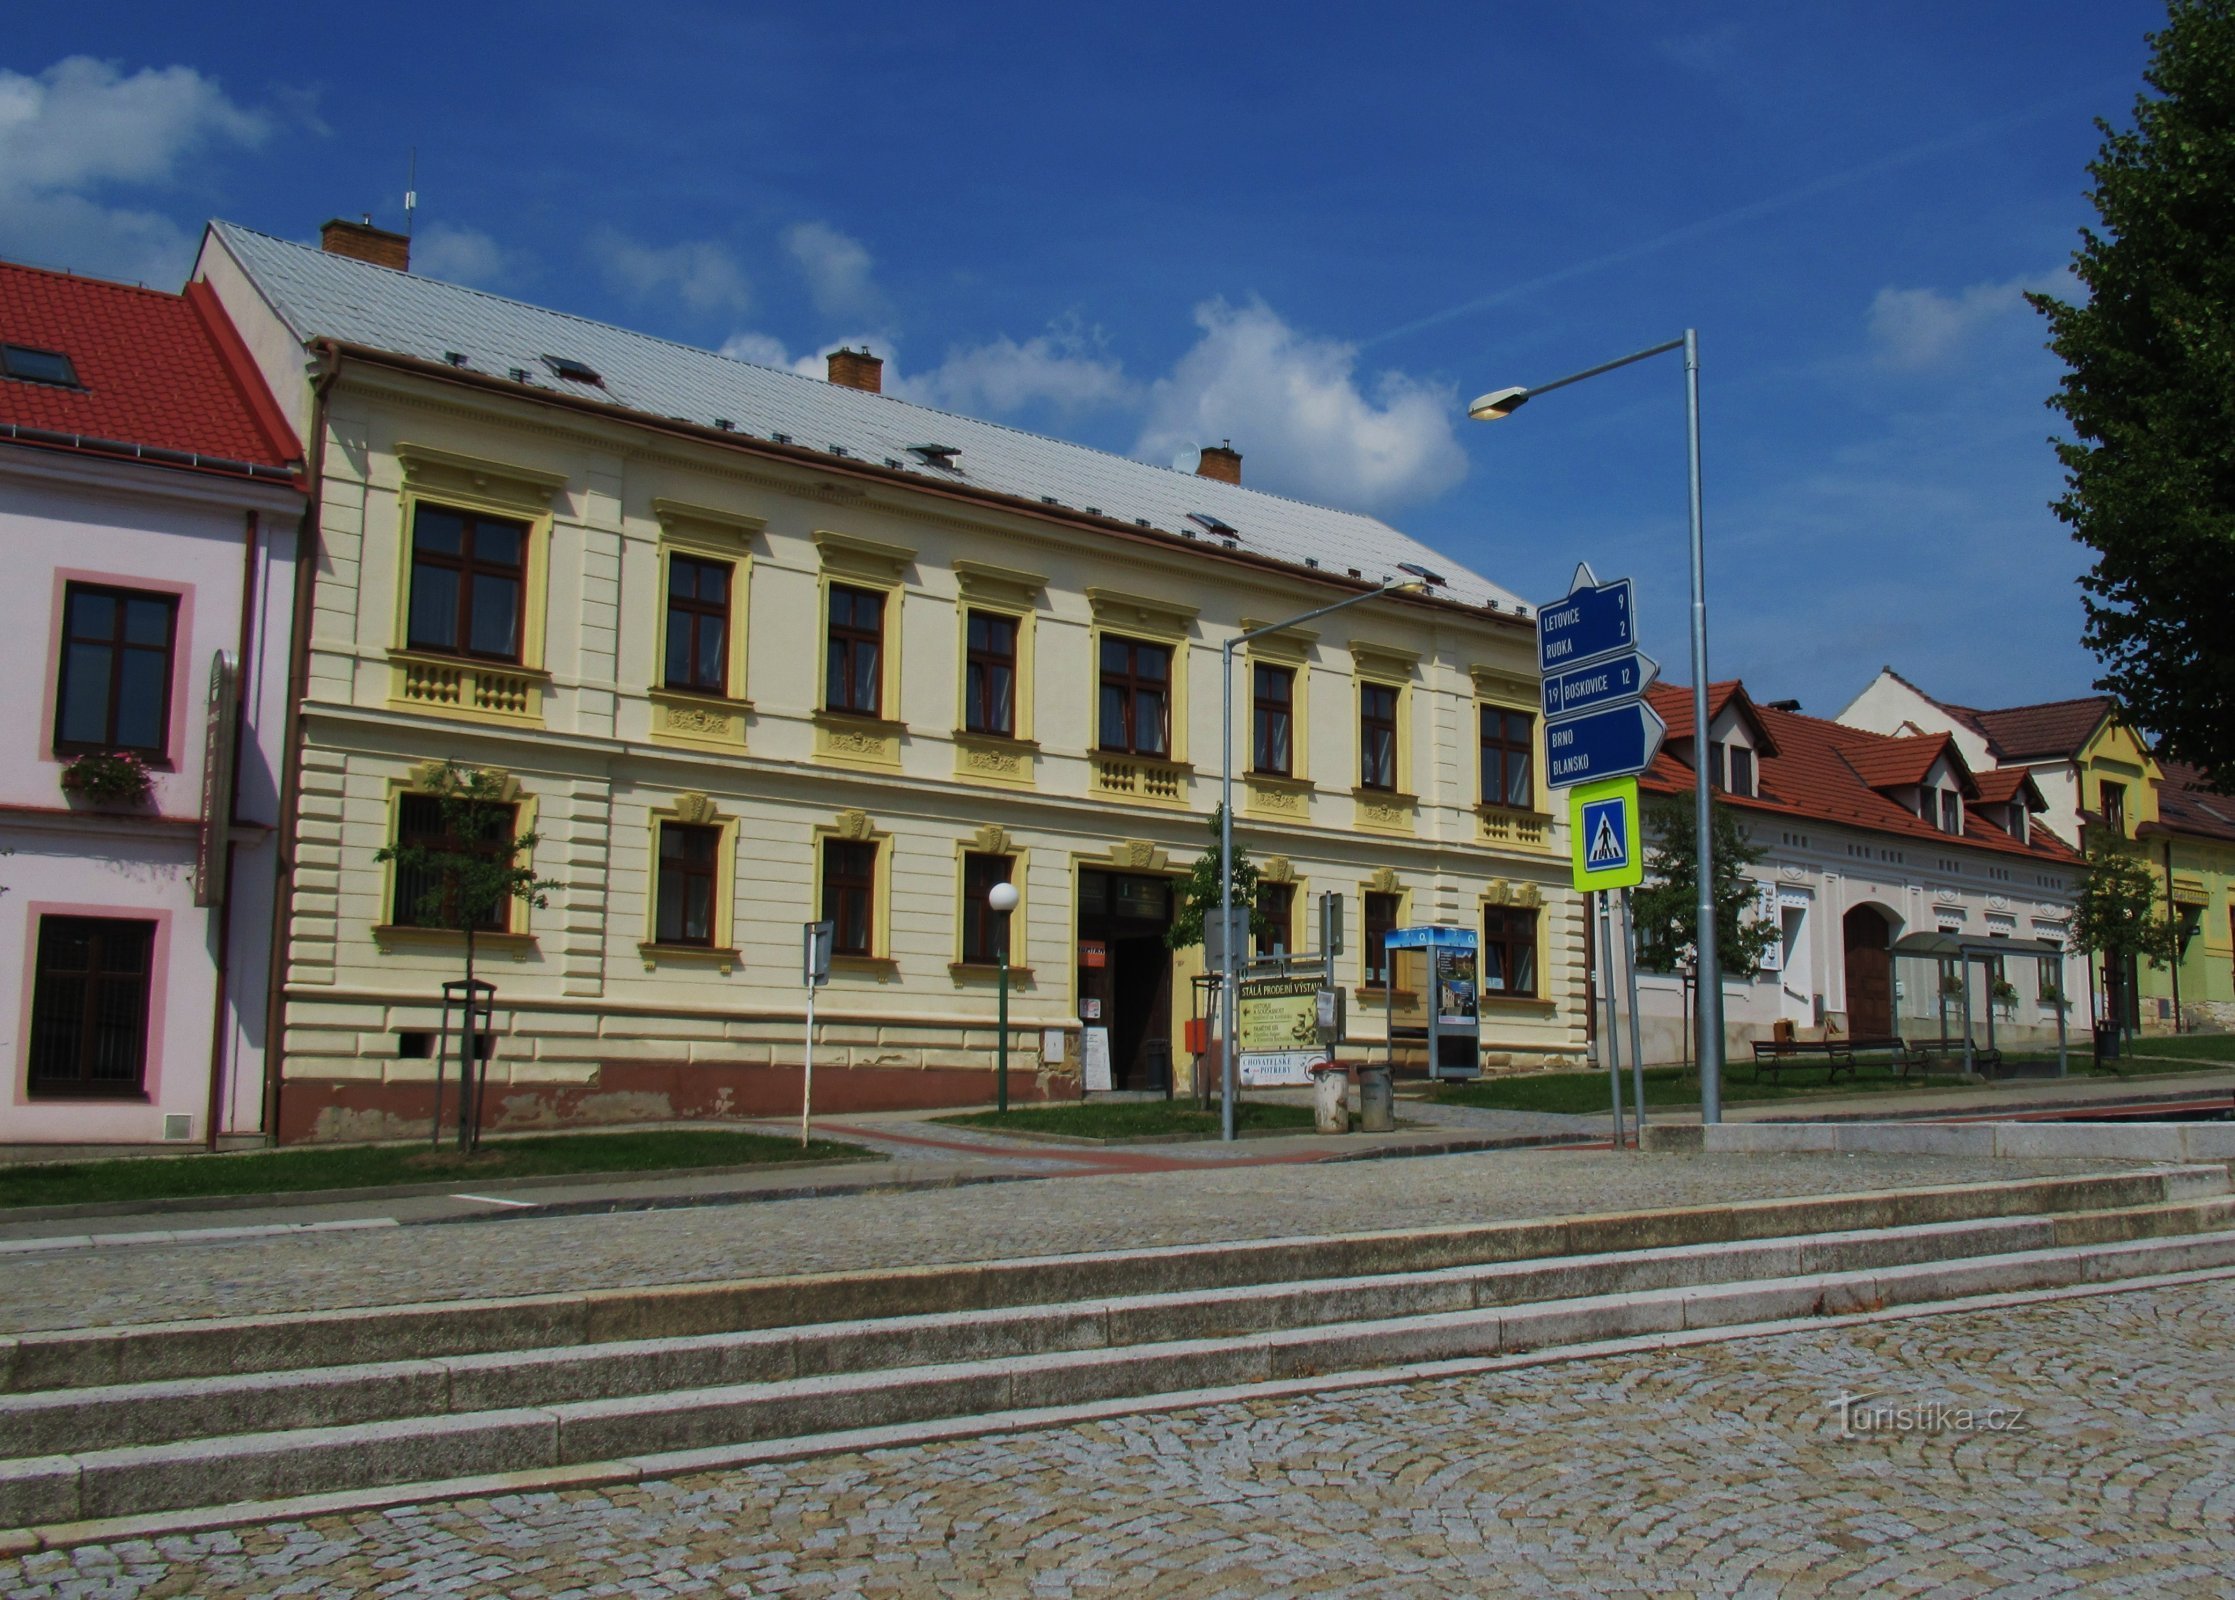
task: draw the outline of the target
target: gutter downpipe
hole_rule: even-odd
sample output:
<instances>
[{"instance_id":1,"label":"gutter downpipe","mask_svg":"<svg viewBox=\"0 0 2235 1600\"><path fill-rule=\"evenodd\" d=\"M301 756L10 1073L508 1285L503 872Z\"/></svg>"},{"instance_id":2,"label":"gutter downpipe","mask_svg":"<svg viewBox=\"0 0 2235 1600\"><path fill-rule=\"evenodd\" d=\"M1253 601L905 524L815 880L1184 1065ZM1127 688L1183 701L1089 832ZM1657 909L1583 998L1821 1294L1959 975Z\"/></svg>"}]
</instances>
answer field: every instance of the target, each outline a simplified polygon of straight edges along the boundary
<instances>
[{"instance_id":1,"label":"gutter downpipe","mask_svg":"<svg viewBox=\"0 0 2235 1600\"><path fill-rule=\"evenodd\" d=\"M216 936L216 970L209 1072L209 1093L205 1124L205 1149L214 1152L219 1142L227 1048L227 1012L230 1001L232 882L234 858L230 836L237 808L240 741L236 732L232 752L232 781L228 785L227 815L212 822L224 832ZM261 536L259 512L246 512L240 623L236 659L240 664L235 683L236 731L244 720L255 611L262 590L256 580Z\"/></svg>"},{"instance_id":2,"label":"gutter downpipe","mask_svg":"<svg viewBox=\"0 0 2235 1600\"><path fill-rule=\"evenodd\" d=\"M306 449L305 502L295 551L296 575L283 732L283 754L275 823L275 862L274 928L267 983L263 1133L272 1146L280 1143L280 1121L285 1055L284 1030L286 976L296 890L294 863L302 757L301 706L307 692L313 586L317 561L322 501L326 395L340 371L340 357L329 341L319 341L313 351L332 365L312 378L313 407Z\"/></svg>"},{"instance_id":3,"label":"gutter downpipe","mask_svg":"<svg viewBox=\"0 0 2235 1600\"><path fill-rule=\"evenodd\" d=\"M2180 980L2180 969L2183 953L2177 942L2170 961L2174 1033L2178 1035L2183 1032ZM2171 852L2172 839L2166 838L2163 849L2163 866L2167 904L2168 921L2178 935L2178 923Z\"/></svg>"}]
</instances>

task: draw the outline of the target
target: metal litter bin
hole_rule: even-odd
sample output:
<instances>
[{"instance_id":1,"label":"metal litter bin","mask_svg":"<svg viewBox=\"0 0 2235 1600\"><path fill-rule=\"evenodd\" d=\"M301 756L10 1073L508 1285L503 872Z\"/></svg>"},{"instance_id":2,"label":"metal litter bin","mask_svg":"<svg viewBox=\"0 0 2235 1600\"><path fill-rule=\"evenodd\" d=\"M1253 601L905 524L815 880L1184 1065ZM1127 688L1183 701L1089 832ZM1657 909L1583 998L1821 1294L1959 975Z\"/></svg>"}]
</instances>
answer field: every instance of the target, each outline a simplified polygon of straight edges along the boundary
<instances>
[{"instance_id":1,"label":"metal litter bin","mask_svg":"<svg viewBox=\"0 0 2235 1600\"><path fill-rule=\"evenodd\" d=\"M1321 1134L1343 1134L1349 1132L1349 1074L1345 1067L1331 1062L1314 1065L1311 1069L1314 1091L1315 1130Z\"/></svg>"},{"instance_id":2,"label":"metal litter bin","mask_svg":"<svg viewBox=\"0 0 2235 1600\"><path fill-rule=\"evenodd\" d=\"M2096 1065L2119 1060L2121 1052L2120 1028L2116 1022L2099 1022L2093 1026L2093 1052Z\"/></svg>"},{"instance_id":3,"label":"metal litter bin","mask_svg":"<svg viewBox=\"0 0 2235 1600\"><path fill-rule=\"evenodd\" d=\"M1388 1132L1394 1130L1393 1072L1388 1064L1361 1064L1356 1069L1360 1087L1361 1109L1361 1130L1368 1132Z\"/></svg>"}]
</instances>

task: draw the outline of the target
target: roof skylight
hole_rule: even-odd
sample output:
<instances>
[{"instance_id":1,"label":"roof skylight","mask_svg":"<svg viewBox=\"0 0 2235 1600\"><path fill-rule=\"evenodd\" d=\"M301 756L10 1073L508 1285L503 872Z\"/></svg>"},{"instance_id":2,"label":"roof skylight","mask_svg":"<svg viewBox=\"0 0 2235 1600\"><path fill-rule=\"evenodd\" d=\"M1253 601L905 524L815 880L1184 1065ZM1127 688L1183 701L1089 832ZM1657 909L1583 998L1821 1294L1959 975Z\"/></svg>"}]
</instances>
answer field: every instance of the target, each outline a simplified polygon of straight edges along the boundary
<instances>
[{"instance_id":1,"label":"roof skylight","mask_svg":"<svg viewBox=\"0 0 2235 1600\"><path fill-rule=\"evenodd\" d=\"M927 442L907 447L908 451L926 465L949 469L953 469L961 452L960 447L933 442Z\"/></svg>"},{"instance_id":2,"label":"roof skylight","mask_svg":"<svg viewBox=\"0 0 2235 1600\"><path fill-rule=\"evenodd\" d=\"M73 388L82 387L70 358L64 353L13 344L0 344L0 373L15 380Z\"/></svg>"},{"instance_id":3,"label":"roof skylight","mask_svg":"<svg viewBox=\"0 0 2235 1600\"><path fill-rule=\"evenodd\" d=\"M574 358L545 353L541 359L554 375L562 379L602 387L604 380L599 372L585 363Z\"/></svg>"},{"instance_id":4,"label":"roof skylight","mask_svg":"<svg viewBox=\"0 0 2235 1600\"><path fill-rule=\"evenodd\" d=\"M1231 540L1240 538L1238 530L1214 515L1200 512L1191 512L1186 515L1190 521L1220 537Z\"/></svg>"}]
</instances>

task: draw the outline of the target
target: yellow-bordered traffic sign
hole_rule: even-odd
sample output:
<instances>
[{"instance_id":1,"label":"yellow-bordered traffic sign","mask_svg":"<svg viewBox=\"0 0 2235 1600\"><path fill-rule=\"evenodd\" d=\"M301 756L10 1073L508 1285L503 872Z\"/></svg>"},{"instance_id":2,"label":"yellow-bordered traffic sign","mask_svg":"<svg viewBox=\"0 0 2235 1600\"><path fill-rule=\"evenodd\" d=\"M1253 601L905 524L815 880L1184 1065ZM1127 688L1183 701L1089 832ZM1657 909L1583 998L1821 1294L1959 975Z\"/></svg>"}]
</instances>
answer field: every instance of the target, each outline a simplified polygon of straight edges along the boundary
<instances>
[{"instance_id":1,"label":"yellow-bordered traffic sign","mask_svg":"<svg viewBox=\"0 0 2235 1600\"><path fill-rule=\"evenodd\" d=\"M1642 882L1644 864L1641 841L1639 785L1635 776L1578 785L1568 790L1574 888L1582 892L1634 887Z\"/></svg>"}]
</instances>

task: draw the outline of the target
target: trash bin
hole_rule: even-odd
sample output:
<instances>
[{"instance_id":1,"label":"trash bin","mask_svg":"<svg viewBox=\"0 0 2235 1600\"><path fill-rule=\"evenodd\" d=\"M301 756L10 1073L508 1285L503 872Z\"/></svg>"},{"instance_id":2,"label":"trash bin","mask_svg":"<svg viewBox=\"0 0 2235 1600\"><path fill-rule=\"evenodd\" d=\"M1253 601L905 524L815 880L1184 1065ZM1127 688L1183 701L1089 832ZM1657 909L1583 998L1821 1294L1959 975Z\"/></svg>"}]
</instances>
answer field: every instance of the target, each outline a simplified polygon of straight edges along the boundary
<instances>
[{"instance_id":1,"label":"trash bin","mask_svg":"<svg viewBox=\"0 0 2235 1600\"><path fill-rule=\"evenodd\" d=\"M2121 1050L2120 1029L2116 1022L2097 1022L2093 1029L2094 1040L2093 1047L2094 1060L2099 1065L2119 1059Z\"/></svg>"},{"instance_id":2,"label":"trash bin","mask_svg":"<svg viewBox=\"0 0 2235 1600\"><path fill-rule=\"evenodd\" d=\"M1322 1134L1343 1134L1349 1132L1349 1074L1345 1067L1331 1062L1317 1064L1311 1068L1314 1091L1315 1130Z\"/></svg>"},{"instance_id":3,"label":"trash bin","mask_svg":"<svg viewBox=\"0 0 2235 1600\"><path fill-rule=\"evenodd\" d=\"M1388 1132L1394 1130L1393 1072L1388 1064L1361 1064L1356 1069L1360 1087L1361 1109L1361 1130L1369 1132Z\"/></svg>"}]
</instances>

